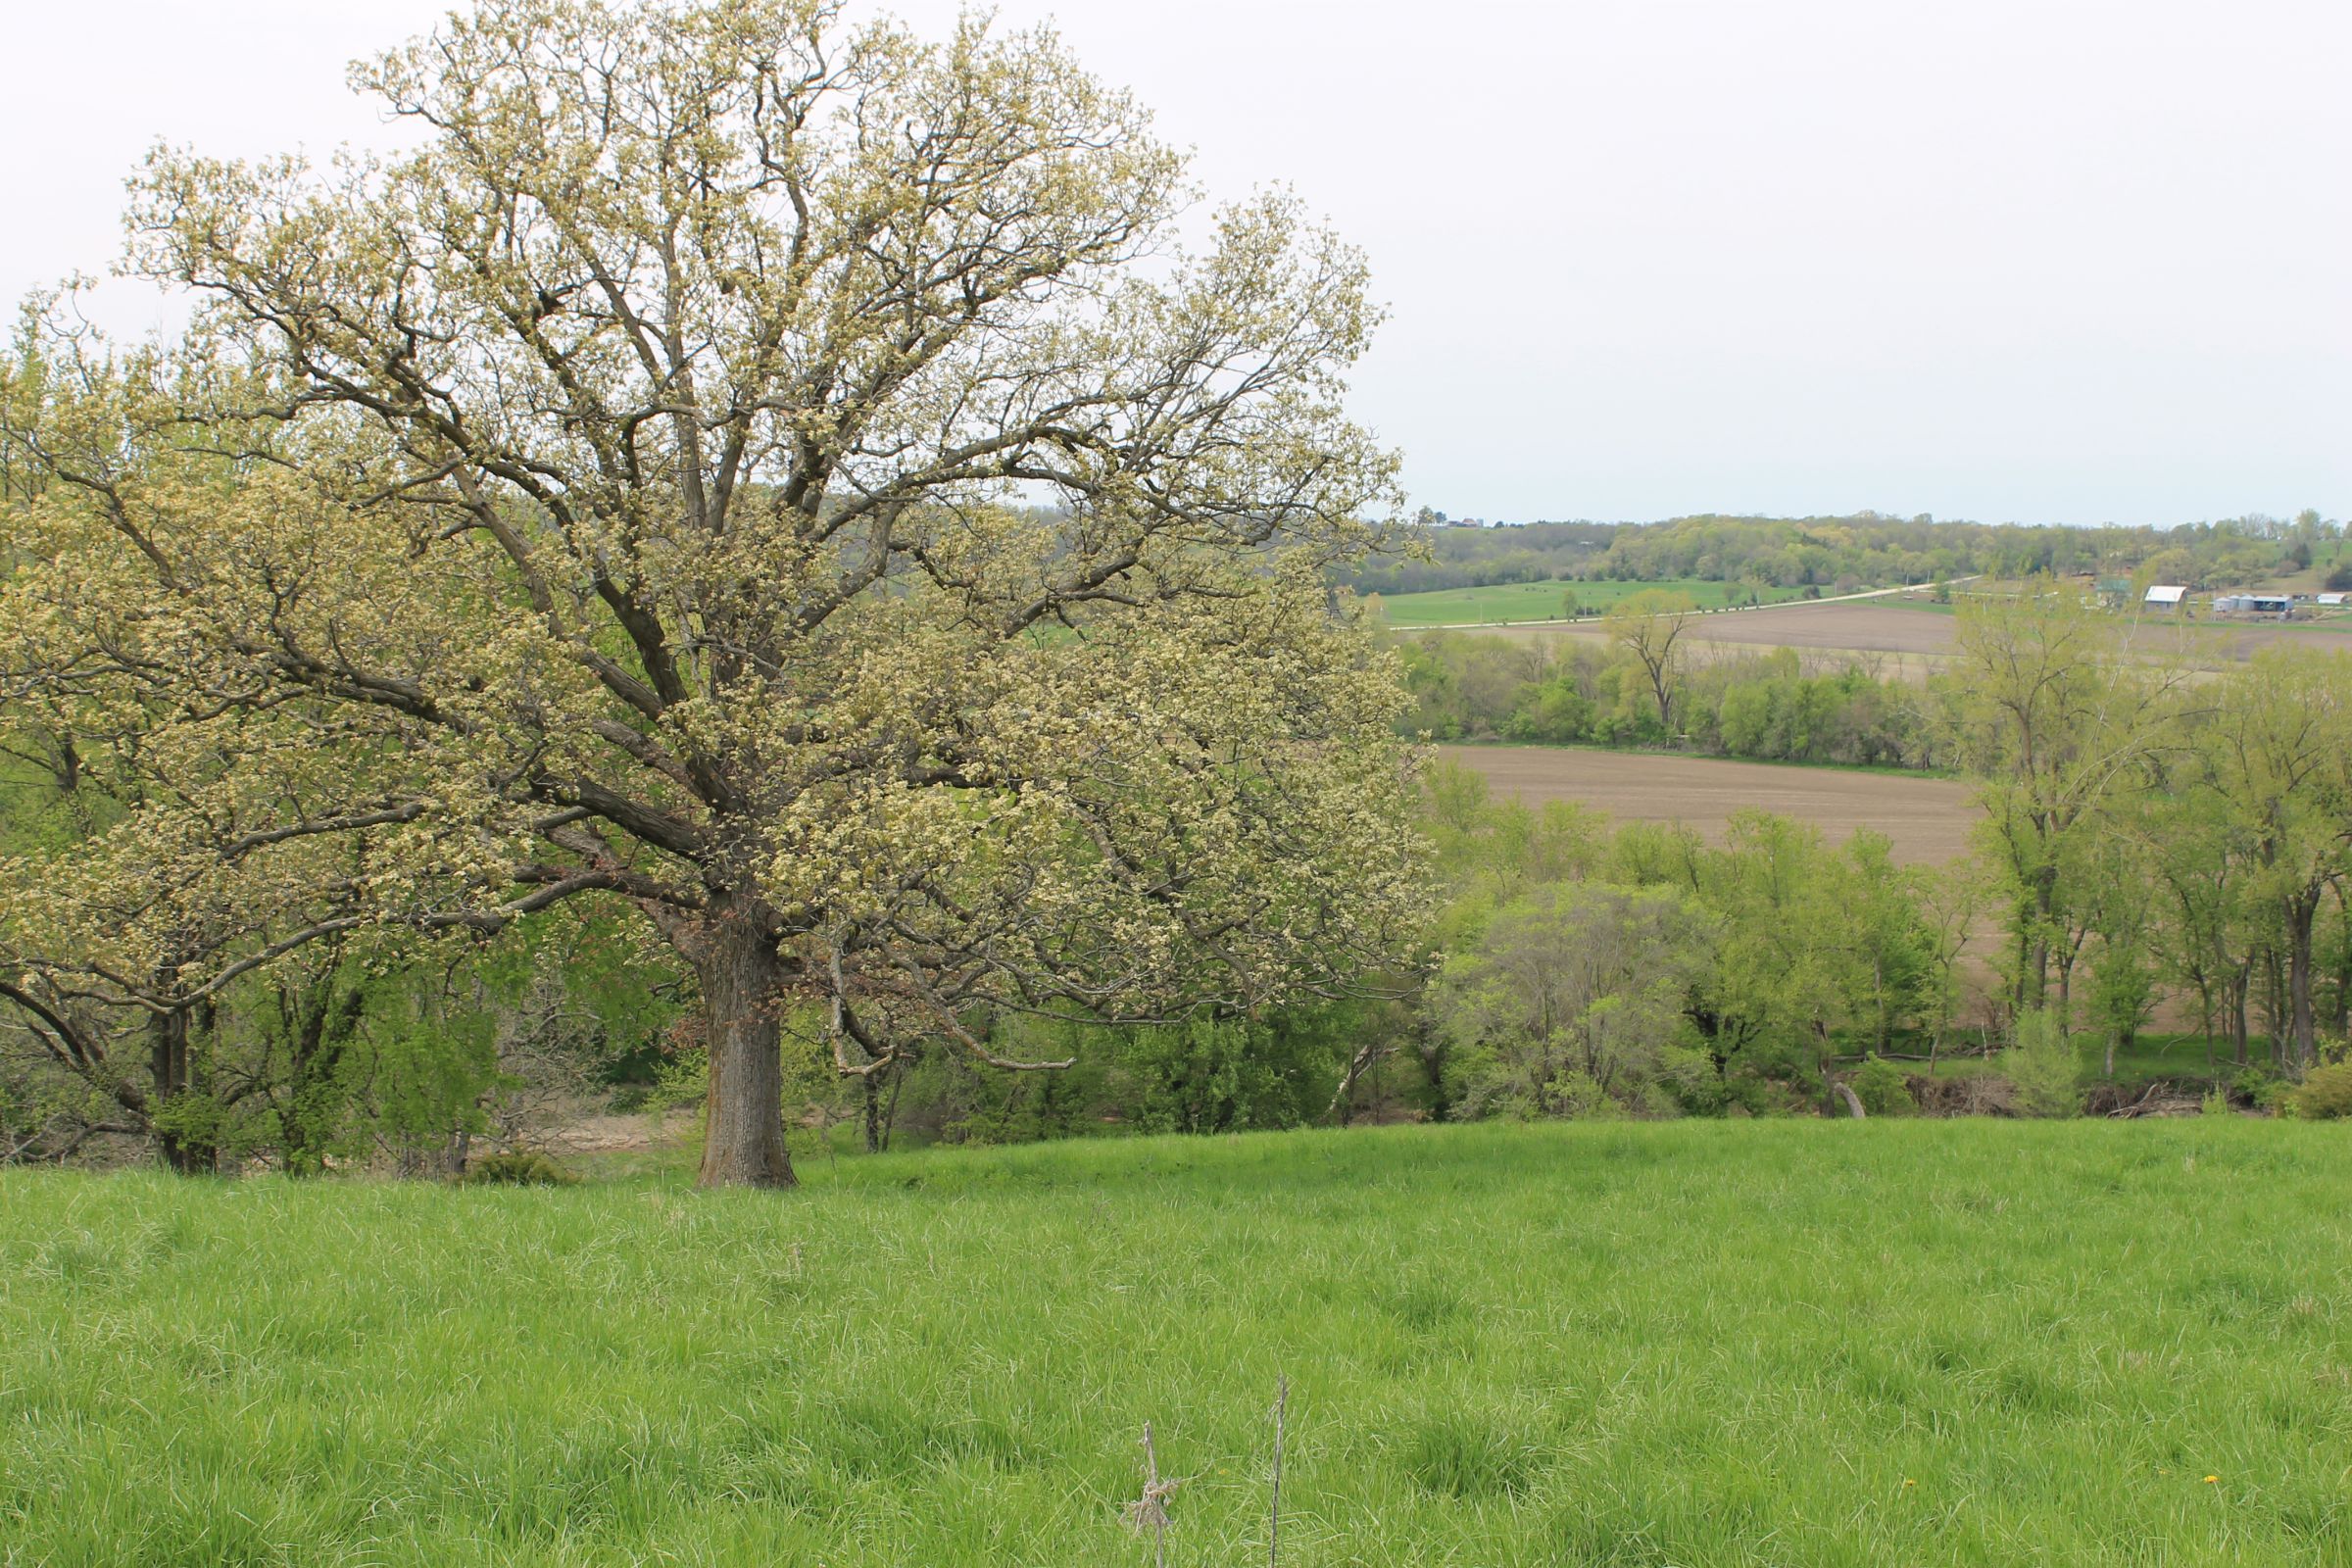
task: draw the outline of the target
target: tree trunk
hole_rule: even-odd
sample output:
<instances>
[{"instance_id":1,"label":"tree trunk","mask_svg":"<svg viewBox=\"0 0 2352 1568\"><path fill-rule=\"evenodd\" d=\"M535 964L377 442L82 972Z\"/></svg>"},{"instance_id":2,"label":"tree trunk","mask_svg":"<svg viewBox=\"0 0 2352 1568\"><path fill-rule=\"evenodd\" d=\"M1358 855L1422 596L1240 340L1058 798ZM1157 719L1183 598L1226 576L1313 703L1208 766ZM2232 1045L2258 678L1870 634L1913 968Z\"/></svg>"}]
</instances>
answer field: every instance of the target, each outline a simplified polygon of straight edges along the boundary
<instances>
[{"instance_id":1,"label":"tree trunk","mask_svg":"<svg viewBox=\"0 0 2352 1568\"><path fill-rule=\"evenodd\" d=\"M2263 970L2264 987L2263 1009L2275 1066L2284 1067L2289 1063L2288 1015L2286 968L2282 956L2274 944L2266 950Z\"/></svg>"},{"instance_id":2,"label":"tree trunk","mask_svg":"<svg viewBox=\"0 0 2352 1568\"><path fill-rule=\"evenodd\" d=\"M1354 1051L1325 1112L1337 1126L1350 1125L1355 1109L1353 1099L1357 1085L1369 1068L1387 1055L1391 1048L1374 1034Z\"/></svg>"},{"instance_id":3,"label":"tree trunk","mask_svg":"<svg viewBox=\"0 0 2352 1568\"><path fill-rule=\"evenodd\" d=\"M2333 885L2338 908L2338 917L2333 948L2333 993L2331 1001L2331 1030L2340 1040L2352 1032L2352 894L2348 894L2343 883L2339 881Z\"/></svg>"},{"instance_id":4,"label":"tree trunk","mask_svg":"<svg viewBox=\"0 0 2352 1568\"><path fill-rule=\"evenodd\" d=\"M785 968L757 920L721 908L710 922L710 934L696 962L705 1011L709 1055L706 1149L698 1179L702 1186L788 1187L796 1184L783 1135L779 1012Z\"/></svg>"},{"instance_id":5,"label":"tree trunk","mask_svg":"<svg viewBox=\"0 0 2352 1568\"><path fill-rule=\"evenodd\" d=\"M2312 887L2307 895L2288 899L2286 910L2289 944L2287 985L2287 1008L2291 1065L2297 1075L2307 1071L2316 1061L2316 1022L2313 997L2314 932L2321 890Z\"/></svg>"},{"instance_id":6,"label":"tree trunk","mask_svg":"<svg viewBox=\"0 0 2352 1568\"><path fill-rule=\"evenodd\" d=\"M2049 930L2056 904L2057 869L2053 866L2037 869L2033 879L2030 934L2021 931L2021 952L2026 961L2016 989L2019 1012L2043 1010L2047 1004L2052 951Z\"/></svg>"},{"instance_id":7,"label":"tree trunk","mask_svg":"<svg viewBox=\"0 0 2352 1568\"><path fill-rule=\"evenodd\" d=\"M2018 907L2018 923L2016 932L2015 974L2011 998L2012 1011L2021 1014L2028 1010L2032 958L2031 917L2022 904Z\"/></svg>"},{"instance_id":8,"label":"tree trunk","mask_svg":"<svg viewBox=\"0 0 2352 1568\"><path fill-rule=\"evenodd\" d=\"M895 1129L896 1112L906 1076L906 1062L894 1066L890 1073L890 1090L883 1105L881 1119L880 1152L886 1152L890 1150Z\"/></svg>"},{"instance_id":9,"label":"tree trunk","mask_svg":"<svg viewBox=\"0 0 2352 1568\"><path fill-rule=\"evenodd\" d=\"M864 1152L870 1154L880 1152L883 1145L881 1096L875 1073L869 1072L862 1076Z\"/></svg>"},{"instance_id":10,"label":"tree trunk","mask_svg":"<svg viewBox=\"0 0 2352 1568\"><path fill-rule=\"evenodd\" d=\"M173 1102L197 1088L190 1051L190 1022L185 1012L173 1011L155 1016L150 1022L150 1069L158 1123L156 1135L159 1152L168 1166L180 1174L208 1174L218 1169L218 1151L209 1140L190 1136L184 1129L173 1125Z\"/></svg>"},{"instance_id":11,"label":"tree trunk","mask_svg":"<svg viewBox=\"0 0 2352 1568\"><path fill-rule=\"evenodd\" d=\"M336 995L336 971L332 968L310 990L281 991L281 1004L289 1029L289 1070L280 1116L282 1168L290 1176L316 1175L325 1170L325 1148L336 1110L332 1085L342 1054L355 1036L364 1008L364 994L353 986Z\"/></svg>"},{"instance_id":12,"label":"tree trunk","mask_svg":"<svg viewBox=\"0 0 2352 1568\"><path fill-rule=\"evenodd\" d=\"M2235 1065L2242 1068L2248 1065L2250 1031L2247 1012L2249 983L2247 969L2242 966L2228 984L2229 1008L2226 1020L2230 1028Z\"/></svg>"}]
</instances>

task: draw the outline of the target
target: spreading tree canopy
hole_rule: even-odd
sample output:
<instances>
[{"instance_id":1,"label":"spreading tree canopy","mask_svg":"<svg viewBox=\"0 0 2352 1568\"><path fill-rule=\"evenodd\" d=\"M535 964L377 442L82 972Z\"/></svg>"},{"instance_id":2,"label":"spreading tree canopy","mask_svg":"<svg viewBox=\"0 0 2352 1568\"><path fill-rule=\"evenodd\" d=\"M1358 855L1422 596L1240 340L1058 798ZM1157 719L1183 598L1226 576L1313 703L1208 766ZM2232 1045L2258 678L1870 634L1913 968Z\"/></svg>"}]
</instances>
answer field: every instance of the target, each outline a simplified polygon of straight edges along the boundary
<instances>
[{"instance_id":1,"label":"spreading tree canopy","mask_svg":"<svg viewBox=\"0 0 2352 1568\"><path fill-rule=\"evenodd\" d=\"M1412 902L1390 658L1322 590L1327 565L1383 543L1395 463L1343 414L1343 375L1374 322L1362 261L1275 194L1192 220L1183 162L1044 32L995 36L978 22L934 45L888 24L848 26L832 0L493 0L354 74L420 136L408 157L248 165L161 151L134 185L131 266L199 302L182 340L127 353L57 332L20 360L7 394L13 560L1 612L9 726L38 756L113 778L110 809L64 858L32 848L10 862L5 994L60 1056L105 1056L103 1018L128 1010L159 1043L237 976L335 932L482 933L561 901L595 896L642 912L698 976L711 1067L706 1183L789 1183L779 1105L779 1031L788 1016L824 1019L844 1070L869 1069L923 1034L987 1054L989 1008L1135 1018L1326 990L1392 952ZM115 1073L124 1106L170 1086Z\"/></svg>"}]
</instances>

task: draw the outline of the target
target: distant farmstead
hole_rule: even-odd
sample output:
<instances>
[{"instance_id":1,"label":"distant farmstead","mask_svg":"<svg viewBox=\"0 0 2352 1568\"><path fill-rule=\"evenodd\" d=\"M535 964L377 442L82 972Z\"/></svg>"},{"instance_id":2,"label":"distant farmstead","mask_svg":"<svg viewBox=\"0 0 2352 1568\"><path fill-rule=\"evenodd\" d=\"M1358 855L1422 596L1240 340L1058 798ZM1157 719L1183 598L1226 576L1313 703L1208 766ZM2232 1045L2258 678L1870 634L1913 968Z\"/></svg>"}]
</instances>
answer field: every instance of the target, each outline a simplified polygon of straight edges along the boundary
<instances>
[{"instance_id":1,"label":"distant farmstead","mask_svg":"<svg viewBox=\"0 0 2352 1568\"><path fill-rule=\"evenodd\" d=\"M2213 608L2219 613L2276 614L2283 617L2291 616L2295 602L2292 596L2261 594L2234 594L2216 598Z\"/></svg>"}]
</instances>

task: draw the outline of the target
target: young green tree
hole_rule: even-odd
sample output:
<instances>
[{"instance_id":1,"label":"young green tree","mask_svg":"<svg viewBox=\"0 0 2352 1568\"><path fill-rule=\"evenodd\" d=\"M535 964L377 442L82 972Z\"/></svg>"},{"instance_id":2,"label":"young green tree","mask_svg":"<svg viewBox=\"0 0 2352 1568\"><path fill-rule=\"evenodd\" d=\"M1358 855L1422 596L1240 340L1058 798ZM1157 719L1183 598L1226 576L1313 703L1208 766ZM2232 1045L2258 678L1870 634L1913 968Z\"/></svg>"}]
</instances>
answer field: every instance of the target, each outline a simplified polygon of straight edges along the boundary
<instances>
[{"instance_id":1,"label":"young green tree","mask_svg":"<svg viewBox=\"0 0 2352 1568\"><path fill-rule=\"evenodd\" d=\"M2223 680L2203 754L2207 779L2247 850L2243 895L2266 912L2283 950L2282 1049L2286 1065L2298 1074L2316 1064L2315 932L2328 892L2352 874L2352 660L2335 651L2278 647L2261 651L2249 669Z\"/></svg>"},{"instance_id":2,"label":"young green tree","mask_svg":"<svg viewBox=\"0 0 2352 1568\"><path fill-rule=\"evenodd\" d=\"M15 419L13 450L44 472L5 609L18 687L118 729L133 715L175 771L173 804L127 821L86 870L116 892L64 891L9 931L21 1001L132 1007L173 1026L237 970L359 925L486 931L573 897L623 900L659 927L698 979L710 1057L706 1184L786 1184L777 1019L790 1004L820 1006L844 1069L869 1068L917 1032L989 1054L961 1017L974 1004L1100 1017L1253 1005L1333 986L1396 949L1414 902L1391 659L1328 610L1321 572L1379 540L1396 465L1343 415L1343 375L1373 324L1361 260L1274 196L1229 209L1187 250L1183 163L1044 33L993 36L975 20L936 46L886 24L847 28L831 0L721 0L696 5L494 0L356 74L422 141L401 160L244 165L166 152L137 182L133 265L200 302L181 353L106 365L89 356ZM191 956L167 938L201 908L225 910L221 939ZM138 877L164 889L115 925Z\"/></svg>"},{"instance_id":3,"label":"young green tree","mask_svg":"<svg viewBox=\"0 0 2352 1568\"><path fill-rule=\"evenodd\" d=\"M2118 1049L2130 1047L2157 1004L2156 930L2163 908L2156 895L2158 884L2139 836L2120 830L2097 844L2076 890L2081 927L2089 943L2088 1019L2103 1041L2103 1076L2113 1079ZM2063 992L2057 1015L2064 1024L2072 1012Z\"/></svg>"},{"instance_id":4,"label":"young green tree","mask_svg":"<svg viewBox=\"0 0 2352 1568\"><path fill-rule=\"evenodd\" d=\"M2155 956L2160 973L2174 986L2196 995L2209 1058L2216 1018L2224 1022L2238 1065L2246 1064L2248 1043L2246 998L2251 962L2241 913L2247 846L2220 797L2204 782L2202 748L2169 764L2128 818L2142 839L2142 860L2151 878L2147 896L2161 907L2154 915Z\"/></svg>"},{"instance_id":5,"label":"young green tree","mask_svg":"<svg viewBox=\"0 0 2352 1568\"><path fill-rule=\"evenodd\" d=\"M1805 1063L1827 1083L1840 1041L1885 1049L1898 1024L1927 1015L1938 1004L1936 934L1924 915L1926 875L1892 863L1885 838L1864 832L1840 849L1830 849L1815 826L1761 811L1745 810L1734 814L1724 848L1698 850L1692 865L1693 898L1717 918L1715 960L1703 983L1693 988L1691 1010L1720 1073L1741 1053L1768 1046L1785 1064Z\"/></svg>"},{"instance_id":6,"label":"young green tree","mask_svg":"<svg viewBox=\"0 0 2352 1568\"><path fill-rule=\"evenodd\" d=\"M2181 711L2189 674L2177 649L2133 642L2129 624L2082 606L2061 591L2039 586L2013 597L1973 601L1958 612L1958 641L1951 667L1954 702L1944 715L1954 755L1975 778L1984 816L1984 837L2005 878L2010 904L2012 1001L2018 1011L2038 1010L2047 1002L2053 957L2064 938L2071 870L2107 827L2102 811L2140 787L2151 759L2187 744Z\"/></svg>"},{"instance_id":7,"label":"young green tree","mask_svg":"<svg viewBox=\"0 0 2352 1568\"><path fill-rule=\"evenodd\" d=\"M1646 588L1623 599L1609 609L1605 617L1612 641L1638 664L1655 707L1659 728L1669 744L1677 737L1676 719L1687 657L1680 644L1697 617L1697 606L1687 595Z\"/></svg>"},{"instance_id":8,"label":"young green tree","mask_svg":"<svg viewBox=\"0 0 2352 1568\"><path fill-rule=\"evenodd\" d=\"M1461 1079L1461 1099L1470 1113L1540 1117L1588 1113L1639 1096L1690 1029L1683 1009L1689 989L1707 962L1710 944L1705 917L1670 887L1632 889L1594 883L1538 887L1498 911L1475 949L1447 962L1434 1000L1443 1030L1456 1043L1452 1069Z\"/></svg>"}]
</instances>

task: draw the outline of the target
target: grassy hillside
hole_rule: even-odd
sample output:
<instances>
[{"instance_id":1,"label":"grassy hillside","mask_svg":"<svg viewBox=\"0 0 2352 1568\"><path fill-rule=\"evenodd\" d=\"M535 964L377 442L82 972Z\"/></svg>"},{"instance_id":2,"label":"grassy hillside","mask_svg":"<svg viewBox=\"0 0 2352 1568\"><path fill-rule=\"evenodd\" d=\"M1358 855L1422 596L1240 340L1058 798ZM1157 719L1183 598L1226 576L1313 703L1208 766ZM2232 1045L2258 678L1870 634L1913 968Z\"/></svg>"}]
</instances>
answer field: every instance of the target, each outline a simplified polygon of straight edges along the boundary
<instances>
[{"instance_id":1,"label":"grassy hillside","mask_svg":"<svg viewBox=\"0 0 2352 1568\"><path fill-rule=\"evenodd\" d=\"M693 1195L662 1176L557 1191L0 1173L0 1561L26 1564L1141 1564L1151 1555L1117 1521L1138 1489L1138 1431L1151 1420L1176 1493L1171 1563L1261 1562L1275 1379L1292 1378L1283 1564L2342 1563L2352 1556L2351 1145L2336 1126L2177 1123L1703 1123L1440 1129L1076 1145L814 1163L802 1195Z\"/></svg>"},{"instance_id":2,"label":"grassy hillside","mask_svg":"<svg viewBox=\"0 0 2352 1568\"><path fill-rule=\"evenodd\" d=\"M1656 582L1611 581L1552 581L1513 583L1388 596L1381 601L1390 624L1400 628L1468 623L1503 623L1560 618L1564 595L1573 592L1583 612L1594 613L1635 593L1652 589L1685 595L1703 609L1724 607L1731 592L1745 597L1745 586L1694 578ZM1760 595L1766 603L1796 599L1802 591L1766 587Z\"/></svg>"}]
</instances>

